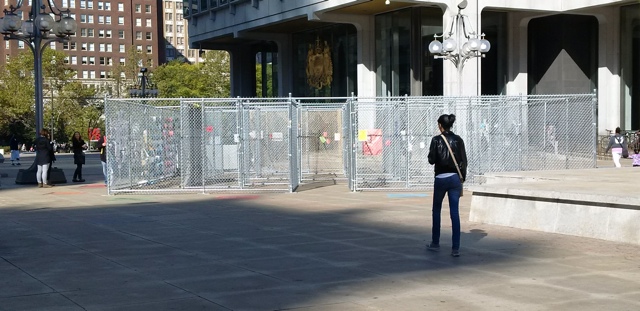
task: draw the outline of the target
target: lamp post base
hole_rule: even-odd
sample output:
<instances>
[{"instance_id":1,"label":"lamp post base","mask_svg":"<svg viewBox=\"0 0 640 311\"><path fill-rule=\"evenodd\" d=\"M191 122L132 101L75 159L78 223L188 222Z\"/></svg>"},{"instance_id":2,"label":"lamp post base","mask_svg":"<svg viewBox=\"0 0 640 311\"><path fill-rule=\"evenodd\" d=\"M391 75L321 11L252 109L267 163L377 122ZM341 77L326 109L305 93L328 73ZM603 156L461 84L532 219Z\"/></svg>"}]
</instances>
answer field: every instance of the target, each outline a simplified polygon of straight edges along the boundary
<instances>
[{"instance_id":1,"label":"lamp post base","mask_svg":"<svg viewBox=\"0 0 640 311\"><path fill-rule=\"evenodd\" d=\"M20 169L16 177L15 184L38 184L36 177L37 170L37 166L34 159L33 164L29 168L25 169ZM62 169L56 167L54 167L49 170L48 178L49 178L48 184L58 184L67 183L66 178Z\"/></svg>"}]
</instances>

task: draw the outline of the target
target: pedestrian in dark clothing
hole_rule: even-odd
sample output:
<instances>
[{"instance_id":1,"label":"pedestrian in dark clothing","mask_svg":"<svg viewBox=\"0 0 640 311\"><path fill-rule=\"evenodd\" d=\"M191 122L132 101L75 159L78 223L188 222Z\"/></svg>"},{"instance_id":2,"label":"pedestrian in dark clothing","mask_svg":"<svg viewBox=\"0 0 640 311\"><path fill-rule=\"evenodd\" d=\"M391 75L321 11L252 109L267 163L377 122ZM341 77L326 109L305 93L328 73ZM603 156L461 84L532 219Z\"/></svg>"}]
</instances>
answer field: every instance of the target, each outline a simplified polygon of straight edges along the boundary
<instances>
[{"instance_id":1,"label":"pedestrian in dark clothing","mask_svg":"<svg viewBox=\"0 0 640 311\"><path fill-rule=\"evenodd\" d=\"M35 142L36 150L36 161L37 169L36 178L38 183L38 187L43 188L48 188L53 187L48 181L49 167L52 161L53 148L49 140L49 134L47 130L43 129L40 132L40 137L37 138Z\"/></svg>"},{"instance_id":2,"label":"pedestrian in dark clothing","mask_svg":"<svg viewBox=\"0 0 640 311\"><path fill-rule=\"evenodd\" d=\"M72 181L75 182L82 182L86 181L82 178L82 167L85 163L85 156L84 151L87 146L85 142L81 137L80 132L75 132L72 138L72 149L74 157L74 164L76 164L76 169L75 169Z\"/></svg>"},{"instance_id":3,"label":"pedestrian in dark clothing","mask_svg":"<svg viewBox=\"0 0 640 311\"><path fill-rule=\"evenodd\" d=\"M103 170L104 180L106 186L108 183L108 178L107 157L107 140L105 135L102 135L98 140L97 144L100 154L100 158Z\"/></svg>"},{"instance_id":4,"label":"pedestrian in dark clothing","mask_svg":"<svg viewBox=\"0 0 640 311\"><path fill-rule=\"evenodd\" d=\"M432 242L427 245L427 249L435 251L439 250L442 202L446 193L448 195L449 203L450 215L452 223L452 250L451 255L455 257L459 257L460 239L460 230L459 201L462 191L462 184L466 178L467 164L467 157L464 143L462 139L451 131L452 126L455 121L455 115L441 115L438 120L438 125L441 135L433 136L428 157L429 164L435 165L435 174L432 215Z\"/></svg>"}]
</instances>

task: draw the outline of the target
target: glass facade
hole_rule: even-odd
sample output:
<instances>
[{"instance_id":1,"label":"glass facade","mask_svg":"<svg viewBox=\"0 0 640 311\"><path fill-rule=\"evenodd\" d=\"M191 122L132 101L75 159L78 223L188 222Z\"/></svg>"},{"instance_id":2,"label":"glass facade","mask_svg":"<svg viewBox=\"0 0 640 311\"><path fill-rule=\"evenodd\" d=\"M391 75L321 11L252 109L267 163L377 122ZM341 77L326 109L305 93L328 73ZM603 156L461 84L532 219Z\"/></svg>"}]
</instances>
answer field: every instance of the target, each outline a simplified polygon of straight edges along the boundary
<instances>
[{"instance_id":1,"label":"glass facade","mask_svg":"<svg viewBox=\"0 0 640 311\"><path fill-rule=\"evenodd\" d=\"M481 33L485 33L485 37L491 44L491 49L481 61L481 95L506 95L506 87L508 80L508 76L507 72L508 64L507 43L508 45L507 26L507 13L501 12L496 12L486 11L481 13Z\"/></svg>"},{"instance_id":2,"label":"glass facade","mask_svg":"<svg viewBox=\"0 0 640 311\"><path fill-rule=\"evenodd\" d=\"M293 34L293 96L306 97L347 97L357 93L357 36L356 29L353 25L337 24L321 28Z\"/></svg>"},{"instance_id":3,"label":"glass facade","mask_svg":"<svg viewBox=\"0 0 640 311\"><path fill-rule=\"evenodd\" d=\"M636 130L640 129L640 4L625 6L621 8L621 49L620 53L621 57L622 95L623 111L624 117L622 127L627 130Z\"/></svg>"},{"instance_id":4,"label":"glass facade","mask_svg":"<svg viewBox=\"0 0 640 311\"><path fill-rule=\"evenodd\" d=\"M377 96L398 96L409 95L413 96L428 95L442 95L443 90L442 75L442 60L434 58L428 51L428 45L433 39L434 34L442 34L442 10L434 8L409 8L376 16L375 21L376 36L375 40L376 74L376 88Z\"/></svg>"},{"instance_id":5,"label":"glass facade","mask_svg":"<svg viewBox=\"0 0 640 311\"><path fill-rule=\"evenodd\" d=\"M256 54L256 97L278 97L278 59L277 46L274 42L270 42L261 46Z\"/></svg>"}]
</instances>

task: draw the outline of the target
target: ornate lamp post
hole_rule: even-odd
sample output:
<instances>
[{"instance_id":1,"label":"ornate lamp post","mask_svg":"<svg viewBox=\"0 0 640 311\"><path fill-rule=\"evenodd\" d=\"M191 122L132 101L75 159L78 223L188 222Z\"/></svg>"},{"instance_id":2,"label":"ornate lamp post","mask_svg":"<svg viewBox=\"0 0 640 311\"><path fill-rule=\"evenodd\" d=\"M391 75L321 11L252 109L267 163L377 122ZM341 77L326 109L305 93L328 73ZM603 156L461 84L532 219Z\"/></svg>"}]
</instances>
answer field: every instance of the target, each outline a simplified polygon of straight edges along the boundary
<instances>
[{"instance_id":1,"label":"ornate lamp post","mask_svg":"<svg viewBox=\"0 0 640 311\"><path fill-rule=\"evenodd\" d=\"M34 56L35 103L35 116L36 138L43 127L43 85L42 56L44 48L52 42L67 42L76 31L77 26L75 21L71 16L70 10L60 10L52 0L47 0L46 5L42 4L42 0L33 0L28 20L22 21L21 17L23 0L18 0L16 6L11 5L8 10L4 9L4 17L0 18L0 33L4 36L4 40L16 40L24 42L30 49ZM35 173L36 167L35 162L28 170L21 170L16 179L16 183L35 183ZM53 175L51 181L56 182ZM28 172L32 174L20 174Z\"/></svg>"},{"instance_id":2,"label":"ornate lamp post","mask_svg":"<svg viewBox=\"0 0 640 311\"><path fill-rule=\"evenodd\" d=\"M141 67L138 76L139 81L136 87L129 90L130 97L142 97L140 98L157 97L158 95L158 90L154 88L150 89L147 88L148 84L151 85L148 75L148 69L144 67Z\"/></svg>"},{"instance_id":3,"label":"ornate lamp post","mask_svg":"<svg viewBox=\"0 0 640 311\"><path fill-rule=\"evenodd\" d=\"M462 95L462 74L465 62L471 58L482 57L489 51L491 46L489 41L484 38L484 33L479 36L472 28L467 16L460 13L467 7L467 1L465 0L458 5L459 12L453 18L448 32L438 35L434 35L434 39L428 46L430 53L435 54L434 58L440 58L449 60L454 64L458 71L459 79L458 83L459 91L458 95ZM438 41L438 38L443 38L443 42Z\"/></svg>"}]
</instances>

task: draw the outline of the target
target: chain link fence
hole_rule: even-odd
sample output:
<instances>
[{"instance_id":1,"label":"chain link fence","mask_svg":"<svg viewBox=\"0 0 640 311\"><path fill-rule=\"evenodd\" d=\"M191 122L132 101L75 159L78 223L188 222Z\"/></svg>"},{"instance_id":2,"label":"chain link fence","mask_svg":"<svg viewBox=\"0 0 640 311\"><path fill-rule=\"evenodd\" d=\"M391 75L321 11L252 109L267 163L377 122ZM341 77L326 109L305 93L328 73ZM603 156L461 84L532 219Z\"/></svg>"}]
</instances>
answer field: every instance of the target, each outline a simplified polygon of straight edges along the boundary
<instances>
[{"instance_id":1,"label":"chain link fence","mask_svg":"<svg viewBox=\"0 0 640 311\"><path fill-rule=\"evenodd\" d=\"M437 119L442 114L455 114L457 120L452 130L465 140L468 157L468 183L475 183L486 172L588 168L595 167L597 144L596 121L596 99L594 95L549 95L543 96L421 97L358 98L208 99L135 99L107 99L105 103L108 143L109 193L134 192L226 191L230 190L253 191L295 191L300 185L322 181L347 182L351 190L421 189L433 186L433 167L427 160L431 138L438 134Z\"/></svg>"}]
</instances>

